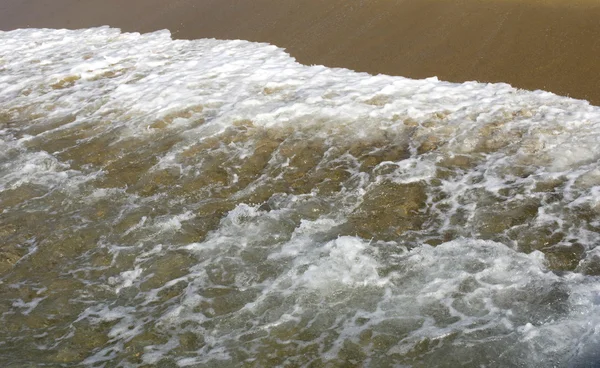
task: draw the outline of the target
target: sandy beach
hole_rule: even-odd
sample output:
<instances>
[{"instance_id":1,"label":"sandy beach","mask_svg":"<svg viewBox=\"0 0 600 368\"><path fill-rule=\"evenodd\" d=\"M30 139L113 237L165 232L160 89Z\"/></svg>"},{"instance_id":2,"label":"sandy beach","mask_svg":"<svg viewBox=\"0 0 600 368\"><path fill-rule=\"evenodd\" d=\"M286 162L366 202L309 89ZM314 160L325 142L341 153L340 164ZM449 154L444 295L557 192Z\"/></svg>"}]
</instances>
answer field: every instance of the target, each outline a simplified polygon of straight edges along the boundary
<instances>
[{"instance_id":1,"label":"sandy beach","mask_svg":"<svg viewBox=\"0 0 600 368\"><path fill-rule=\"evenodd\" d=\"M128 31L146 32L166 28L177 38L201 38L242 39L272 43L284 48L301 63L343 67L375 74L381 73L416 78L437 76L441 79L458 82L472 80L487 82L505 82L524 89L542 89L600 104L600 1L561 1L463 0L453 1L427 0L377 0L359 1L325 0L213 0L164 2L157 0L106 1L56 0L2 0L0 4L0 30L28 27L75 28L109 25Z\"/></svg>"}]
</instances>

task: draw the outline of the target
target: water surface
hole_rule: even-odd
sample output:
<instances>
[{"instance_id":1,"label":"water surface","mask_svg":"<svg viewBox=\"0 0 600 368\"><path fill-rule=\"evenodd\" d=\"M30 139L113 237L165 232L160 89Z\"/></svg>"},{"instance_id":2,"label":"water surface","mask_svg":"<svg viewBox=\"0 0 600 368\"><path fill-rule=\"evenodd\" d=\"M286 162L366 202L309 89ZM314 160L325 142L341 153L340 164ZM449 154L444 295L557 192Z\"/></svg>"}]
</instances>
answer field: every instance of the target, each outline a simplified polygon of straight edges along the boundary
<instances>
[{"instance_id":1,"label":"water surface","mask_svg":"<svg viewBox=\"0 0 600 368\"><path fill-rule=\"evenodd\" d=\"M0 33L0 362L3 366L176 367L326 367L589 366L597 361L600 284L599 216L600 166L600 108L542 91L522 91L505 84L449 83L434 79L416 80L298 64L282 50L267 44L219 40L172 41L168 32L138 35L107 28L74 31L31 29Z\"/></svg>"}]
</instances>

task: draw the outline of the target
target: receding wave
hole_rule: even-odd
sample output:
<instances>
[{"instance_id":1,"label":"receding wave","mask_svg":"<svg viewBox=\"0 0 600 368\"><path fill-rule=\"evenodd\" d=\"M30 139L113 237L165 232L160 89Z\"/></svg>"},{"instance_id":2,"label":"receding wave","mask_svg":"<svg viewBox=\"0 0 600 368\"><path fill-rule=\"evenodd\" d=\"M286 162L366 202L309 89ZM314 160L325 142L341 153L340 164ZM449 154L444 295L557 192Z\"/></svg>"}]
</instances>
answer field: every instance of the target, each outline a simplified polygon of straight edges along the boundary
<instances>
[{"instance_id":1,"label":"receding wave","mask_svg":"<svg viewBox=\"0 0 600 368\"><path fill-rule=\"evenodd\" d=\"M436 79L416 80L299 64L276 46L240 41L172 40L166 31L142 35L106 28L73 31L31 29L0 33L0 325L0 362L7 367L34 365L109 367L265 367L284 366L327 367L588 366L598 360L600 309L600 108L542 91L522 91L505 84L447 83Z\"/></svg>"}]
</instances>

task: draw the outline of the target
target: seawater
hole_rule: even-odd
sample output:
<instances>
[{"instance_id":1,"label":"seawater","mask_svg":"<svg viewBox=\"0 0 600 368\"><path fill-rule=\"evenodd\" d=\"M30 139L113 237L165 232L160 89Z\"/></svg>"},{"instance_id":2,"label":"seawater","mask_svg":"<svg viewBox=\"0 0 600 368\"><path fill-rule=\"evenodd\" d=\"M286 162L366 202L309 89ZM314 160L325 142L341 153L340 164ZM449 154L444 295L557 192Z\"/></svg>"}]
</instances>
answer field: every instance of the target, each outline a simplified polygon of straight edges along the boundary
<instances>
[{"instance_id":1,"label":"seawater","mask_svg":"<svg viewBox=\"0 0 600 368\"><path fill-rule=\"evenodd\" d=\"M141 35L108 28L73 30L26 29L0 33L0 364L4 367L504 367L588 367L600 363L600 236L600 107L540 91L519 91L506 84L448 83L435 79L417 80L300 64L276 46L243 41L173 40L167 31Z\"/></svg>"}]
</instances>

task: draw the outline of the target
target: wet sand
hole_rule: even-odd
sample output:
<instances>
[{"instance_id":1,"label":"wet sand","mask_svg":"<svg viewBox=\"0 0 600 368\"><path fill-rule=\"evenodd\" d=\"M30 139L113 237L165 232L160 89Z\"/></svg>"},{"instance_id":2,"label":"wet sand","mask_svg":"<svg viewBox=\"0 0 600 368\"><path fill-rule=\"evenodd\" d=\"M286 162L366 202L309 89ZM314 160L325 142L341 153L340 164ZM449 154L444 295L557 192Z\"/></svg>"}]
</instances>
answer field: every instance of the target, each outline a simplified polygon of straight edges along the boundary
<instances>
[{"instance_id":1,"label":"wet sand","mask_svg":"<svg viewBox=\"0 0 600 368\"><path fill-rule=\"evenodd\" d=\"M531 0L525 1L507 0L183 0L166 2L162 0L0 0L0 30L28 27L81 28L107 24L128 31L146 32L166 28L177 38L201 38L242 39L272 43L284 48L301 63L343 67L375 74L380 73L418 78L437 76L441 79L458 82L469 80L488 82L506 82L520 88L549 90L558 94L585 99L600 106L600 0Z\"/></svg>"}]
</instances>

